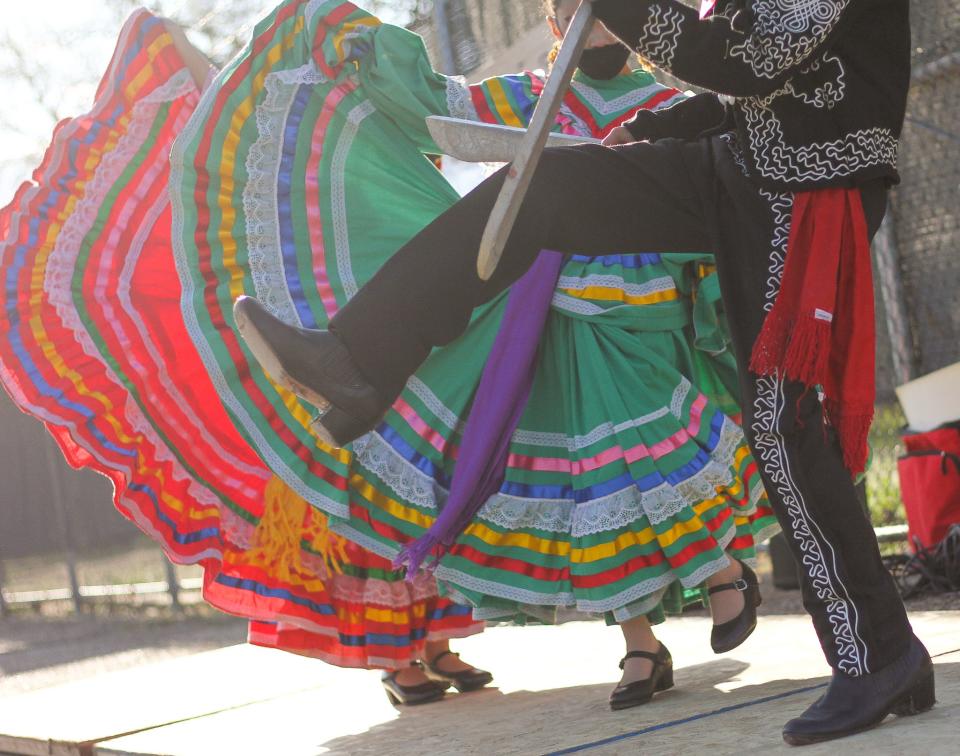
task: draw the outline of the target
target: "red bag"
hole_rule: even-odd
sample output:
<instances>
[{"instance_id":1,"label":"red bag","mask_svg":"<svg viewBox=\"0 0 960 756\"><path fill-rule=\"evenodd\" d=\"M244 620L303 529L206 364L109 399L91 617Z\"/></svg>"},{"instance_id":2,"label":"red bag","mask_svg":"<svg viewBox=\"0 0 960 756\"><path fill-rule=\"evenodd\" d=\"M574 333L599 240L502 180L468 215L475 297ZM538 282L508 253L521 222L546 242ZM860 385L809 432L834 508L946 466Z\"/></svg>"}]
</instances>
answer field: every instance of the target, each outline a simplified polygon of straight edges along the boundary
<instances>
[{"instance_id":1,"label":"red bag","mask_svg":"<svg viewBox=\"0 0 960 756\"><path fill-rule=\"evenodd\" d=\"M907 453L899 458L898 463L902 499L905 507L911 546L918 543L926 549L940 542L953 524L960 523L960 424L952 424L926 433L908 435L904 437Z\"/></svg>"}]
</instances>

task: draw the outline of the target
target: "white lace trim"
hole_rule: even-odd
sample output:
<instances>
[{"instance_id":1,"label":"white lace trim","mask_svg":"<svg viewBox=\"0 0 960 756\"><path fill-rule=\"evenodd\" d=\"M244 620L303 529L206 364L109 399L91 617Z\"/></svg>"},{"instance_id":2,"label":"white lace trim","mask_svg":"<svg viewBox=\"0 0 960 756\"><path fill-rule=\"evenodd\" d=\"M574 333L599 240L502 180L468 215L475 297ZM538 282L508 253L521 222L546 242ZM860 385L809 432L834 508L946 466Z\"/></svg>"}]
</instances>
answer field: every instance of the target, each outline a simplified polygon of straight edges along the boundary
<instances>
[{"instance_id":1,"label":"white lace trim","mask_svg":"<svg viewBox=\"0 0 960 756\"><path fill-rule=\"evenodd\" d=\"M593 137L593 131L591 127L584 118L574 112L572 108L566 102L562 102L559 110L556 122L563 125L566 132L589 137ZM569 123L563 124L564 119Z\"/></svg>"},{"instance_id":2,"label":"white lace trim","mask_svg":"<svg viewBox=\"0 0 960 756\"><path fill-rule=\"evenodd\" d=\"M368 551L392 562L399 553L400 549L396 543L386 543L354 528L348 520L331 519L329 526L330 530Z\"/></svg>"},{"instance_id":3,"label":"white lace trim","mask_svg":"<svg viewBox=\"0 0 960 756\"><path fill-rule=\"evenodd\" d=\"M515 619L518 614L533 618L544 624L557 625L578 621L591 621L597 618L593 613L583 612L569 607L541 606L530 604L519 604L515 607L510 608L496 607L473 607L473 619L489 622L509 622ZM449 592L453 593L454 589L448 587Z\"/></svg>"},{"instance_id":4,"label":"white lace trim","mask_svg":"<svg viewBox=\"0 0 960 756\"><path fill-rule=\"evenodd\" d=\"M608 422L601 424L586 434L572 437L562 433L552 433L520 430L516 430L511 440L516 443L534 446L542 446L564 448L571 453L584 449L609 437L631 429L637 428L666 416L671 410L665 407L639 417L621 422L616 425ZM689 390L690 384L687 379L683 379L674 390L674 396L680 391Z\"/></svg>"},{"instance_id":5,"label":"white lace trim","mask_svg":"<svg viewBox=\"0 0 960 756\"><path fill-rule=\"evenodd\" d=\"M586 317L595 317L605 314L608 310L590 301L571 296L558 291L553 294L551 302L551 307L556 310Z\"/></svg>"},{"instance_id":6,"label":"white lace trim","mask_svg":"<svg viewBox=\"0 0 960 756\"><path fill-rule=\"evenodd\" d=\"M170 77L170 79L162 85L143 97L134 104L133 110L134 114L143 106L164 104L197 91L197 87L188 69L182 69Z\"/></svg>"},{"instance_id":7,"label":"white lace trim","mask_svg":"<svg viewBox=\"0 0 960 756\"><path fill-rule=\"evenodd\" d=\"M413 375L406 384L406 389L410 391L421 400L434 416L438 419L451 431L461 430L465 424L460 418L458 414L447 408L435 393L421 380Z\"/></svg>"},{"instance_id":8,"label":"white lace trim","mask_svg":"<svg viewBox=\"0 0 960 756\"><path fill-rule=\"evenodd\" d=\"M205 442L192 447L193 453L198 455L203 465L220 490L229 490L231 496L254 497L260 493L244 483L237 473L253 476L265 481L270 475L260 466L251 466L231 453L209 430L205 422L200 419L169 373L167 360L161 354L141 318L130 316L130 321L151 360L150 364L135 363L130 355L132 367L142 376L154 375L168 397L188 419L188 426L180 422L180 415L171 412L166 415L165 422L174 428L181 440L198 436ZM169 206L165 195L162 200L149 209L128 250L123 250L125 256L117 287L117 295L125 313L136 314L136 308L131 298L132 282L147 237L159 217ZM112 301L105 300L103 304L107 321L114 330L121 343L129 343L129 339L123 329L124 319L113 317ZM112 267L107 259L107 268Z\"/></svg>"},{"instance_id":9,"label":"white lace trim","mask_svg":"<svg viewBox=\"0 0 960 756\"><path fill-rule=\"evenodd\" d=\"M395 493L399 499L425 509L437 509L445 503L449 492L431 477L406 460L376 432L371 432L353 443L354 465L359 465L376 476Z\"/></svg>"},{"instance_id":10,"label":"white lace trim","mask_svg":"<svg viewBox=\"0 0 960 756\"><path fill-rule=\"evenodd\" d=\"M268 468L282 479L289 487L312 505L329 514L342 518L349 517L349 506L346 498L335 500L306 485L301 479L272 448L250 415L234 393L217 360L217 356L205 337L205 332L198 319L194 306L196 290L191 263L195 256L187 252L188 246L193 244L192 234L187 234L184 226L185 212L182 191L184 180L185 151L195 142L199 133L209 122L211 112L220 90L216 85L204 92L197 107L186 125L173 144L170 160L170 197L172 213L172 241L174 258L181 287L181 312L187 331L205 366L209 376L221 400L247 434Z\"/></svg>"},{"instance_id":11,"label":"white lace trim","mask_svg":"<svg viewBox=\"0 0 960 756\"><path fill-rule=\"evenodd\" d=\"M327 589L333 599L347 602L379 607L400 608L409 607L412 602L420 602L438 598L436 582L432 575L420 573L411 581L400 579L393 582L375 578L363 578L341 575L335 575L327 581Z\"/></svg>"},{"instance_id":12,"label":"white lace trim","mask_svg":"<svg viewBox=\"0 0 960 756\"><path fill-rule=\"evenodd\" d=\"M581 81L574 79L570 86L582 100L588 103L595 111L604 116L618 114L642 104L659 92L671 89L659 83L655 83L629 92L609 101L604 99L602 93L598 90ZM657 109L668 107L675 102L686 97L682 93L678 93L675 97L658 105Z\"/></svg>"},{"instance_id":13,"label":"white lace trim","mask_svg":"<svg viewBox=\"0 0 960 756\"><path fill-rule=\"evenodd\" d=\"M745 443L739 426L727 419L724 424L718 444L706 465L692 477L675 485L665 482L650 491L640 491L634 484L603 497L579 504L564 500L562 505L553 500L541 501L496 495L490 498L477 513L479 517L509 530L533 528L550 532L562 532L577 537L622 529L645 517L652 526L670 519L685 509L717 496L717 489L732 486L736 476L733 464L737 449Z\"/></svg>"},{"instance_id":14,"label":"white lace trim","mask_svg":"<svg viewBox=\"0 0 960 756\"><path fill-rule=\"evenodd\" d=\"M438 580L451 583L455 586L461 586L471 591L524 604L565 607L577 605L576 599L573 593L568 591L549 594L528 590L494 581L486 580L440 564L436 569L435 574Z\"/></svg>"},{"instance_id":15,"label":"white lace trim","mask_svg":"<svg viewBox=\"0 0 960 756\"><path fill-rule=\"evenodd\" d=\"M49 300L66 328L72 332L85 355L102 366L108 379L119 386L124 385L104 358L74 306L72 280L83 240L93 227L104 199L146 140L160 105L197 91L188 72L183 70L171 77L167 82L133 104L128 127L113 149L103 157L70 216L62 227L45 266L43 286ZM173 480L187 481L190 494L205 506L219 506L219 499L207 488L196 481L182 466L176 456L161 439L130 394L125 391L124 415L134 430L148 441L159 461L171 465ZM145 216L147 222L156 217L166 204L166 197L161 197ZM83 444L84 449L103 459L94 450ZM110 304L104 300L105 310L110 312ZM142 241L144 234L138 232L137 238Z\"/></svg>"},{"instance_id":16,"label":"white lace trim","mask_svg":"<svg viewBox=\"0 0 960 756\"><path fill-rule=\"evenodd\" d=\"M490 497L478 512L477 517L509 530L533 529L570 534L576 537L625 528L644 516L653 526L673 517L684 509L717 496L717 489L731 487L736 477L734 462L737 449L745 443L740 427L725 417L718 442L705 466L690 478L676 484L664 483L649 491L641 491L633 485L599 498L579 504L565 499L534 499L498 493ZM402 500L424 509L442 509L449 495L449 491L404 458L377 433L370 433L354 444L355 463L376 476Z\"/></svg>"},{"instance_id":17,"label":"white lace trim","mask_svg":"<svg viewBox=\"0 0 960 756\"><path fill-rule=\"evenodd\" d=\"M728 565L727 555L722 555L681 580L671 571L631 586L616 595L600 600L577 599L575 593L568 591L556 594L544 594L482 579L469 574L440 565L436 572L437 578L451 584L451 590L462 596L457 586L486 595L520 604L516 609L508 610L494 607L474 609L474 618L487 620L510 619L519 611L549 622L559 622L583 619L582 615L593 615L611 612L619 623L649 612L661 601L666 590L673 582L680 582L684 588L693 588L703 585L707 579ZM724 551L735 536L736 528L731 526L717 541L717 547Z\"/></svg>"},{"instance_id":18,"label":"white lace trim","mask_svg":"<svg viewBox=\"0 0 960 756\"><path fill-rule=\"evenodd\" d=\"M288 289L279 232L277 189L284 133L284 126L301 85L322 83L327 80L312 62L298 68L270 73L265 80L265 95L255 114L258 135L250 147L245 163L247 178L242 195L248 256L248 267L256 296L274 314L286 323L302 325L300 318Z\"/></svg>"},{"instance_id":19,"label":"white lace trim","mask_svg":"<svg viewBox=\"0 0 960 756\"><path fill-rule=\"evenodd\" d=\"M670 412L676 419L681 420L683 406L692 388L691 382L684 377L675 388L671 399Z\"/></svg>"},{"instance_id":20,"label":"white lace trim","mask_svg":"<svg viewBox=\"0 0 960 756\"><path fill-rule=\"evenodd\" d=\"M255 526L228 507L222 507L221 516L221 526L224 540L239 549L245 551L252 548L254 538Z\"/></svg>"},{"instance_id":21,"label":"white lace trim","mask_svg":"<svg viewBox=\"0 0 960 756\"><path fill-rule=\"evenodd\" d=\"M643 283L635 283L627 282L622 276L597 274L591 274L584 277L566 276L560 276L557 283L557 288L567 290L582 291L588 288L597 287L608 288L620 290L629 296L639 297L676 290L676 283L672 277L668 276L659 277Z\"/></svg>"},{"instance_id":22,"label":"white lace trim","mask_svg":"<svg viewBox=\"0 0 960 756\"><path fill-rule=\"evenodd\" d=\"M362 122L376 111L375 105L369 100L365 100L349 111L335 148L331 165L331 208L338 273L347 299L353 298L359 289L353 272L347 219L346 198L346 161Z\"/></svg>"},{"instance_id":23,"label":"white lace trim","mask_svg":"<svg viewBox=\"0 0 960 756\"><path fill-rule=\"evenodd\" d=\"M446 93L447 109L450 117L473 121L480 121L479 116L473 103L471 92L464 78L459 76L449 76L446 81Z\"/></svg>"}]
</instances>

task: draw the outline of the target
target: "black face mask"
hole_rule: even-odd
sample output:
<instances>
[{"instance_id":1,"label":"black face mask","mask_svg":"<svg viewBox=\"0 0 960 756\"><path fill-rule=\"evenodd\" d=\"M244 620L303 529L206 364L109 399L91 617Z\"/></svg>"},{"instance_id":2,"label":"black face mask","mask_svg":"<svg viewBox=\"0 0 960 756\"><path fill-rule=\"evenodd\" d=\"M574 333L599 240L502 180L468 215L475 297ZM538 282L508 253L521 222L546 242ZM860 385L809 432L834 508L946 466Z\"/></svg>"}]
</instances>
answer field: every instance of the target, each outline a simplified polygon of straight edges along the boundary
<instances>
[{"instance_id":1,"label":"black face mask","mask_svg":"<svg viewBox=\"0 0 960 756\"><path fill-rule=\"evenodd\" d=\"M582 53L578 66L581 71L589 77L598 80L607 80L615 78L623 69L632 52L625 45L618 43L586 49Z\"/></svg>"}]
</instances>

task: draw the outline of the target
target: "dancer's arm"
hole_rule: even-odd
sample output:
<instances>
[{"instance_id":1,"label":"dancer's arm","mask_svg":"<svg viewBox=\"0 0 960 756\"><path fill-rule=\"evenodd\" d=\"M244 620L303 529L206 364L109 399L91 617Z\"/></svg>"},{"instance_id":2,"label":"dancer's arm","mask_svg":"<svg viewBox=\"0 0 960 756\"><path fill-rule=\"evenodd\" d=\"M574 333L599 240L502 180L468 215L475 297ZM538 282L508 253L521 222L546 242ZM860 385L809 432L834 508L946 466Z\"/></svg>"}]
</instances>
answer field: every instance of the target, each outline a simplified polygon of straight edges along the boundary
<instances>
[{"instance_id":1,"label":"dancer's arm","mask_svg":"<svg viewBox=\"0 0 960 756\"><path fill-rule=\"evenodd\" d=\"M841 29L854 12L865 9L868 0L818 0L817 15L801 6L792 10L771 10L771 18L757 17L746 31L735 30L728 19L719 17L701 21L697 11L676 0L593 0L597 17L617 36L657 66L694 85L732 96L761 96L775 91L791 73L814 57Z\"/></svg>"},{"instance_id":2,"label":"dancer's arm","mask_svg":"<svg viewBox=\"0 0 960 756\"><path fill-rule=\"evenodd\" d=\"M703 93L680 101L670 107L658 110L641 110L630 120L623 124L635 141L654 141L665 138L693 140L721 125L726 117L726 108L718 96L712 93Z\"/></svg>"}]
</instances>

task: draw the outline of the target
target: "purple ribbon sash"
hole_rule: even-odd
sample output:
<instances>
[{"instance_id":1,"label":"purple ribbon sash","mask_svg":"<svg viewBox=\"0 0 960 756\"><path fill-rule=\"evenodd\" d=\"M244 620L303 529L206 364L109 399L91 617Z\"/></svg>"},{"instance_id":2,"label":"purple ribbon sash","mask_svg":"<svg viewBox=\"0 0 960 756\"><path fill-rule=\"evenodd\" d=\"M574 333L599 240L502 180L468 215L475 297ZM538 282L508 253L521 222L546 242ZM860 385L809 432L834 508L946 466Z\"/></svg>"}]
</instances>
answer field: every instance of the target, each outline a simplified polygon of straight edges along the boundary
<instances>
[{"instance_id":1,"label":"purple ribbon sash","mask_svg":"<svg viewBox=\"0 0 960 756\"><path fill-rule=\"evenodd\" d=\"M534 378L539 344L564 258L559 252L542 251L526 274L514 284L510 292L501 324L483 372L467 421L448 498L436 520L423 536L403 548L394 562L395 566L407 566L407 579L412 579L431 553L436 559L426 569L434 567L442 555L447 552L486 501L500 489L505 473L510 442L527 402Z\"/></svg>"}]
</instances>

